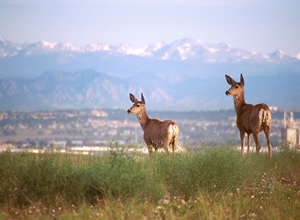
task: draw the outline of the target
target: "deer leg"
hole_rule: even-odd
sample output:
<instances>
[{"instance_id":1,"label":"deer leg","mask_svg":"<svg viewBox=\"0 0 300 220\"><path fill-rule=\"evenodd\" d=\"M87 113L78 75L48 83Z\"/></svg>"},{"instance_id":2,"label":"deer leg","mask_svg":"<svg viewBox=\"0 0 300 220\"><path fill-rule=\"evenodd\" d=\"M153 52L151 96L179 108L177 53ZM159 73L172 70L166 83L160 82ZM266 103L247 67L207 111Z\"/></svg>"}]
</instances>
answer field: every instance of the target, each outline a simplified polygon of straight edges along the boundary
<instances>
[{"instance_id":1,"label":"deer leg","mask_svg":"<svg viewBox=\"0 0 300 220\"><path fill-rule=\"evenodd\" d=\"M245 132L240 132L241 146L241 151L243 157L244 155L244 150L245 136Z\"/></svg>"},{"instance_id":2,"label":"deer leg","mask_svg":"<svg viewBox=\"0 0 300 220\"><path fill-rule=\"evenodd\" d=\"M152 149L152 145L147 145L149 154L151 157Z\"/></svg>"},{"instance_id":3,"label":"deer leg","mask_svg":"<svg viewBox=\"0 0 300 220\"><path fill-rule=\"evenodd\" d=\"M177 144L177 140L175 137L172 143L173 154L174 156L175 152Z\"/></svg>"},{"instance_id":4,"label":"deer leg","mask_svg":"<svg viewBox=\"0 0 300 220\"><path fill-rule=\"evenodd\" d=\"M268 152L270 158L272 155L272 148L270 140L270 127L266 126L264 130L265 135L267 140L268 148Z\"/></svg>"},{"instance_id":5,"label":"deer leg","mask_svg":"<svg viewBox=\"0 0 300 220\"><path fill-rule=\"evenodd\" d=\"M248 146L247 153L250 154L251 138L251 133L249 133L248 136Z\"/></svg>"},{"instance_id":6,"label":"deer leg","mask_svg":"<svg viewBox=\"0 0 300 220\"><path fill-rule=\"evenodd\" d=\"M165 141L163 144L163 147L165 151L169 156L170 154L170 153L168 149L169 145L169 141Z\"/></svg>"},{"instance_id":7,"label":"deer leg","mask_svg":"<svg viewBox=\"0 0 300 220\"><path fill-rule=\"evenodd\" d=\"M254 132L253 135L254 140L256 145L256 153L260 153L259 152L261 148L259 141L258 132Z\"/></svg>"},{"instance_id":8,"label":"deer leg","mask_svg":"<svg viewBox=\"0 0 300 220\"><path fill-rule=\"evenodd\" d=\"M155 147L155 151L156 157L158 152L158 147Z\"/></svg>"}]
</instances>

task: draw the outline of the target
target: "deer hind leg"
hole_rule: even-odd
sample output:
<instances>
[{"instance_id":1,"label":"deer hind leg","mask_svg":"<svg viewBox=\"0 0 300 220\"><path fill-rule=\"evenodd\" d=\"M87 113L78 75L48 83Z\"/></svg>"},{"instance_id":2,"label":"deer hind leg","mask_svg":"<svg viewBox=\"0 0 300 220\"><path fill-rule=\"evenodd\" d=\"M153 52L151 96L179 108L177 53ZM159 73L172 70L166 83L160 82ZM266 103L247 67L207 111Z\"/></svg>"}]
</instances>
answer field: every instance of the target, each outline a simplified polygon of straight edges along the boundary
<instances>
[{"instance_id":1,"label":"deer hind leg","mask_svg":"<svg viewBox=\"0 0 300 220\"><path fill-rule=\"evenodd\" d=\"M258 132L253 132L253 136L256 146L256 153L260 153L259 152L261 148L259 141Z\"/></svg>"},{"instance_id":2,"label":"deer hind leg","mask_svg":"<svg viewBox=\"0 0 300 220\"><path fill-rule=\"evenodd\" d=\"M268 152L270 158L272 155L272 148L270 140L270 128L269 126L265 126L264 131L267 141L268 147Z\"/></svg>"},{"instance_id":3,"label":"deer hind leg","mask_svg":"<svg viewBox=\"0 0 300 220\"><path fill-rule=\"evenodd\" d=\"M172 144L173 156L175 153L175 152L177 144L177 137L174 137Z\"/></svg>"},{"instance_id":4,"label":"deer hind leg","mask_svg":"<svg viewBox=\"0 0 300 220\"><path fill-rule=\"evenodd\" d=\"M251 133L249 133L248 136L248 147L247 152L249 156L250 153L251 139Z\"/></svg>"},{"instance_id":5,"label":"deer hind leg","mask_svg":"<svg viewBox=\"0 0 300 220\"><path fill-rule=\"evenodd\" d=\"M245 137L245 132L240 131L241 146L241 153L243 157L244 155L244 151Z\"/></svg>"},{"instance_id":6,"label":"deer hind leg","mask_svg":"<svg viewBox=\"0 0 300 220\"><path fill-rule=\"evenodd\" d=\"M164 146L162 146L167 154L170 155L169 149L168 148L170 143L168 139L167 141L165 141L161 144Z\"/></svg>"}]
</instances>

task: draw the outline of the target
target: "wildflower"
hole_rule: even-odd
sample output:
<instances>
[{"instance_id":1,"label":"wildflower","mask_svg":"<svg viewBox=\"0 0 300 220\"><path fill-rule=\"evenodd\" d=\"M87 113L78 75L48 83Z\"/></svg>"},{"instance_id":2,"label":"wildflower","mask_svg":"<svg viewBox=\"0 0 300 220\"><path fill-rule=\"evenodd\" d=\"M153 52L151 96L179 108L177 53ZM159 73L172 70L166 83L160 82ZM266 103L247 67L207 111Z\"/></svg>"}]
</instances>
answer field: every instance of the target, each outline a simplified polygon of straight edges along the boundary
<instances>
[{"instance_id":1,"label":"wildflower","mask_svg":"<svg viewBox=\"0 0 300 220\"><path fill-rule=\"evenodd\" d=\"M255 196L253 195L251 196L252 200Z\"/></svg>"},{"instance_id":2,"label":"wildflower","mask_svg":"<svg viewBox=\"0 0 300 220\"><path fill-rule=\"evenodd\" d=\"M157 206L156 209L163 209L163 207L161 206Z\"/></svg>"},{"instance_id":3,"label":"wildflower","mask_svg":"<svg viewBox=\"0 0 300 220\"><path fill-rule=\"evenodd\" d=\"M166 199L162 199L158 201L160 202L158 203L163 204L169 204L170 201Z\"/></svg>"},{"instance_id":4,"label":"wildflower","mask_svg":"<svg viewBox=\"0 0 300 220\"><path fill-rule=\"evenodd\" d=\"M91 210L93 207L93 205L90 205Z\"/></svg>"}]
</instances>

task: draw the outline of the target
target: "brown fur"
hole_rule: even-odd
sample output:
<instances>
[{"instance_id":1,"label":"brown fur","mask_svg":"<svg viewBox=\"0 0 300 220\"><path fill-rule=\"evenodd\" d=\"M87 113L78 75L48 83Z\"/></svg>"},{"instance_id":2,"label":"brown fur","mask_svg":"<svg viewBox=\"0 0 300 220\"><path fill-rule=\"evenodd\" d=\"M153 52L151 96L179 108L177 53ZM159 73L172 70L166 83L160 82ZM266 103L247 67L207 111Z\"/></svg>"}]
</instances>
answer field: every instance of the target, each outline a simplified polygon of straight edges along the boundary
<instances>
[{"instance_id":1,"label":"brown fur","mask_svg":"<svg viewBox=\"0 0 300 220\"><path fill-rule=\"evenodd\" d=\"M169 145L172 145L173 153L174 154L176 148L179 132L179 126L175 122L170 120L162 121L155 119L150 119L146 113L145 104L145 99L141 93L142 101L138 101L134 95L130 94L130 100L134 103L132 107L126 111L130 114L136 114L142 128L144 132L144 140L148 148L149 153L150 155L154 146L156 153L158 150L158 148L164 148L167 153L170 154L168 148Z\"/></svg>"},{"instance_id":2,"label":"brown fur","mask_svg":"<svg viewBox=\"0 0 300 220\"><path fill-rule=\"evenodd\" d=\"M271 118L272 118L271 113L268 106L263 103L255 105L247 104L245 103L244 94L244 80L242 74L241 74L239 83L235 82L230 76L226 75L225 76L228 83L232 87L226 91L226 95L233 95L235 109L237 116L237 126L240 132L241 145L242 155L244 154L245 134L246 132L248 135L248 148L247 152L250 153L251 135L252 133L254 138L256 146L256 151L258 154L261 149L258 136L259 132L264 131L267 140L269 156L271 157L272 151L270 140Z\"/></svg>"}]
</instances>

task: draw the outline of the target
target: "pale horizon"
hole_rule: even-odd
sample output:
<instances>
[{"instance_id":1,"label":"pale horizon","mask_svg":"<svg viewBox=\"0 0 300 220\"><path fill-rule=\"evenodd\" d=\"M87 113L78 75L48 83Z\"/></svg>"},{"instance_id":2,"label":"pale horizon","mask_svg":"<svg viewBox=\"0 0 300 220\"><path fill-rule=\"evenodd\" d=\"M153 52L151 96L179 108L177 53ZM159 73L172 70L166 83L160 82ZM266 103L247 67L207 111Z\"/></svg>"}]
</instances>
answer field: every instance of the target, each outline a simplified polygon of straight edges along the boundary
<instances>
[{"instance_id":1,"label":"pale horizon","mask_svg":"<svg viewBox=\"0 0 300 220\"><path fill-rule=\"evenodd\" d=\"M5 0L0 2L0 19L5 22L0 22L0 36L15 43L32 43L40 41L55 43L71 43L80 47L97 43L106 43L112 45L128 44L135 48L142 48L148 45L162 42L169 44L180 39L187 38L196 39L206 44L213 44L224 43L236 48L258 53L267 54L280 50L291 57L300 54L300 16L299 12L300 2L295 0L283 1L278 0L272 1L267 0L257 1L239 1L231 0L226 2L217 0L209 1L198 1L194 0L184 1L180 0L172 1L168 0L163 2L159 1L138 0L126 1L115 0L109 1L100 0L74 1L67 0L57 1L45 1L31 0L27 1Z\"/></svg>"}]
</instances>

